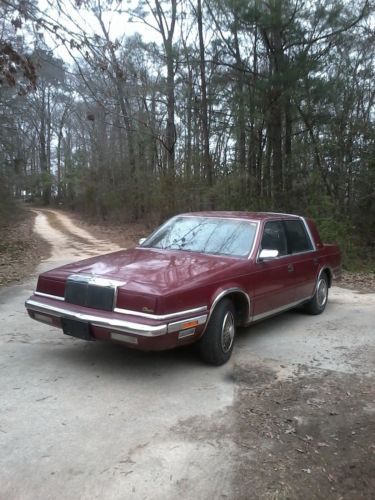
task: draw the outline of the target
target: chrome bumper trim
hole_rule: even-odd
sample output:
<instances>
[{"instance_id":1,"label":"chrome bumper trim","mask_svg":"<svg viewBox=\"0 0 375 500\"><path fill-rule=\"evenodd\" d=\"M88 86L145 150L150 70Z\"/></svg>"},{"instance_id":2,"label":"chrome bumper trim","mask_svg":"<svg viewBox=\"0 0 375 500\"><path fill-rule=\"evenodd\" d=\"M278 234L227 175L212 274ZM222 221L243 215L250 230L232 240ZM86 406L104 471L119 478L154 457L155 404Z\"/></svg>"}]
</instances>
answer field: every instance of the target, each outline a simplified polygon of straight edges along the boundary
<instances>
[{"instance_id":1,"label":"chrome bumper trim","mask_svg":"<svg viewBox=\"0 0 375 500\"><path fill-rule=\"evenodd\" d=\"M158 320L163 321L163 320L172 319L184 316L206 312L207 310L207 306L201 306L196 308L185 310L180 311L163 315L159 315L132 310L114 307L113 312L126 315L136 316L142 318L154 320ZM65 298L64 297L37 291L33 291L34 295L50 299L57 300L64 302Z\"/></svg>"},{"instance_id":2,"label":"chrome bumper trim","mask_svg":"<svg viewBox=\"0 0 375 500\"><path fill-rule=\"evenodd\" d=\"M113 330L129 333L146 337L154 337L166 334L167 332L167 326L166 324L154 326L136 323L122 320L106 318L92 314L80 313L60 307L45 304L29 298L25 303L25 307L30 310L35 312L47 314L60 318L61 317L83 321L87 321L94 326L103 327Z\"/></svg>"},{"instance_id":3,"label":"chrome bumper trim","mask_svg":"<svg viewBox=\"0 0 375 500\"><path fill-rule=\"evenodd\" d=\"M56 300L63 301L65 300L64 297L50 294L42 292L37 291L33 291L34 295L35 295L47 298Z\"/></svg>"},{"instance_id":4,"label":"chrome bumper trim","mask_svg":"<svg viewBox=\"0 0 375 500\"><path fill-rule=\"evenodd\" d=\"M163 321L163 320L172 319L179 317L193 314L197 314L201 312L207 312L207 306L202 306L193 309L185 310L163 315L157 315L130 310L119 308L115 308L114 311L116 313L138 316L144 318Z\"/></svg>"}]
</instances>

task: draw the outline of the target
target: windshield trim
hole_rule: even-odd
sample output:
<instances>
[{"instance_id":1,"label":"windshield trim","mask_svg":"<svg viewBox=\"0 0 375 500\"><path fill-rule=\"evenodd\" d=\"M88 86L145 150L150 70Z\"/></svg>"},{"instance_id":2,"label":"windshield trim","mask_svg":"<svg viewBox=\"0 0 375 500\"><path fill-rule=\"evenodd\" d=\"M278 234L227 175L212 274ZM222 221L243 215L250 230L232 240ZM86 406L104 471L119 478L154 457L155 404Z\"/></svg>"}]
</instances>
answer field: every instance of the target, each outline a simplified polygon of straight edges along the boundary
<instances>
[{"instance_id":1,"label":"windshield trim","mask_svg":"<svg viewBox=\"0 0 375 500\"><path fill-rule=\"evenodd\" d=\"M218 257L224 257L247 260L251 258L255 247L255 244L258 238L260 223L258 220L249 219L238 217L223 217L212 215L192 215L185 214L181 215L177 215L167 220L152 232L141 245L137 246L140 248L167 251L182 251L196 253ZM167 248L163 249L156 247L146 246L147 242L153 237L167 224L179 218L191 218L214 219L218 219L223 221L228 220L232 220L251 223L256 226L254 236L251 247L249 251L246 255L240 256L235 255L205 252L195 251L197 250L169 249Z\"/></svg>"}]
</instances>

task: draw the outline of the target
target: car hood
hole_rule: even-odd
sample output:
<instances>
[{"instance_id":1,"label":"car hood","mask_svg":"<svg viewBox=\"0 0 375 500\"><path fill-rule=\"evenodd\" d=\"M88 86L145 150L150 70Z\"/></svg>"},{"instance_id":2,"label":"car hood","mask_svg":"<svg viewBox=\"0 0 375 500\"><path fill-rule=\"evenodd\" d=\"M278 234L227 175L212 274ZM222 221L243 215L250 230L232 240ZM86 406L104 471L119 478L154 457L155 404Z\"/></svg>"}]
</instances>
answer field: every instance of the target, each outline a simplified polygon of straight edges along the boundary
<instances>
[{"instance_id":1,"label":"car hood","mask_svg":"<svg viewBox=\"0 0 375 500\"><path fill-rule=\"evenodd\" d=\"M161 294L170 292L190 286L194 280L194 285L200 285L207 281L211 283L232 272L241 265L242 260L229 257L213 255L207 255L193 252L161 250L141 248L136 248L112 253L66 265L46 273L45 277L65 278L71 274L84 274L110 278L122 282L121 288L151 294Z\"/></svg>"}]
</instances>

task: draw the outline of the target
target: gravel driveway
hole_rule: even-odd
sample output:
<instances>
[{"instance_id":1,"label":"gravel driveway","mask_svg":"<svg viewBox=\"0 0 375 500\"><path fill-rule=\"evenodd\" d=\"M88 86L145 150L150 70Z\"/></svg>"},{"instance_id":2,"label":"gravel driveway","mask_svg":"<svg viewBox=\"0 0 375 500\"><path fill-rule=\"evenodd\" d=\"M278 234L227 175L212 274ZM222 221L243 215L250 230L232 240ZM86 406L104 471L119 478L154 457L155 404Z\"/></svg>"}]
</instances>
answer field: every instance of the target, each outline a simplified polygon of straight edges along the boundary
<instances>
[{"instance_id":1,"label":"gravel driveway","mask_svg":"<svg viewBox=\"0 0 375 500\"><path fill-rule=\"evenodd\" d=\"M0 289L0 499L161 499L272 498L371 499L375 489L375 391L375 294L362 294L334 287L325 313L320 316L309 316L293 311L240 331L232 359L226 366L215 368L203 365L192 348L161 353L139 353L114 344L87 343L64 336L60 331L30 320L26 314L23 304L35 285L35 276L29 282ZM52 256L39 267L44 269L85 256L117 249L115 245L97 239L77 226L65 215L41 210L36 219L36 230L53 244Z\"/></svg>"}]
</instances>

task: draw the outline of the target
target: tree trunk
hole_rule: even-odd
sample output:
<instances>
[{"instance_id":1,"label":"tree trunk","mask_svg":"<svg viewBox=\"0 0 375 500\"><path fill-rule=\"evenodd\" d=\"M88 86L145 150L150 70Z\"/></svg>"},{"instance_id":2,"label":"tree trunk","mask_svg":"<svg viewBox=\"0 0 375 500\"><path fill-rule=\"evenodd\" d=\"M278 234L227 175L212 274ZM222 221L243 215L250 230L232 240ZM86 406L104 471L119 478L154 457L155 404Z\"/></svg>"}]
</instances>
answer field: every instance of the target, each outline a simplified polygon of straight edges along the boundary
<instances>
[{"instance_id":1,"label":"tree trunk","mask_svg":"<svg viewBox=\"0 0 375 500\"><path fill-rule=\"evenodd\" d=\"M237 79L236 89L237 113L237 159L240 184L240 205L246 204L245 200L246 196L246 187L247 183L246 178L246 150L245 109L244 86L244 67L240 52L237 28L237 18L234 27L234 45L236 57Z\"/></svg>"},{"instance_id":2,"label":"tree trunk","mask_svg":"<svg viewBox=\"0 0 375 500\"><path fill-rule=\"evenodd\" d=\"M285 107L284 111L285 121L285 128L284 151L284 190L286 193L290 193L292 189L292 167L291 163L292 155L292 114L290 98L286 91L285 96Z\"/></svg>"},{"instance_id":3,"label":"tree trunk","mask_svg":"<svg viewBox=\"0 0 375 500\"><path fill-rule=\"evenodd\" d=\"M46 134L47 125L46 122L46 103L45 88L43 87L41 91L42 92L41 105L40 117L39 136L39 161L40 169L42 177L42 200L44 205L49 205L50 199L50 187L49 180L48 159L47 155Z\"/></svg>"},{"instance_id":4,"label":"tree trunk","mask_svg":"<svg viewBox=\"0 0 375 500\"><path fill-rule=\"evenodd\" d=\"M272 183L271 194L274 208L277 208L281 202L283 187L282 137L282 100L283 88L282 84L283 70L283 49L281 35L283 27L282 20L282 2L279 0L271 0L268 5L269 11L269 29L263 29L263 36L267 51L269 62L269 74L270 86L268 94L268 138L270 149L271 159Z\"/></svg>"},{"instance_id":5,"label":"tree trunk","mask_svg":"<svg viewBox=\"0 0 375 500\"><path fill-rule=\"evenodd\" d=\"M199 59L201 83L201 113L202 127L203 149L203 161L208 187L212 186L213 180L213 169L210 151L209 135L208 110L206 76L205 59L205 52L203 35L202 12L201 0L197 0L197 17L199 41ZM212 200L209 200L209 205L212 205ZM212 209L212 206L208 207Z\"/></svg>"}]
</instances>

